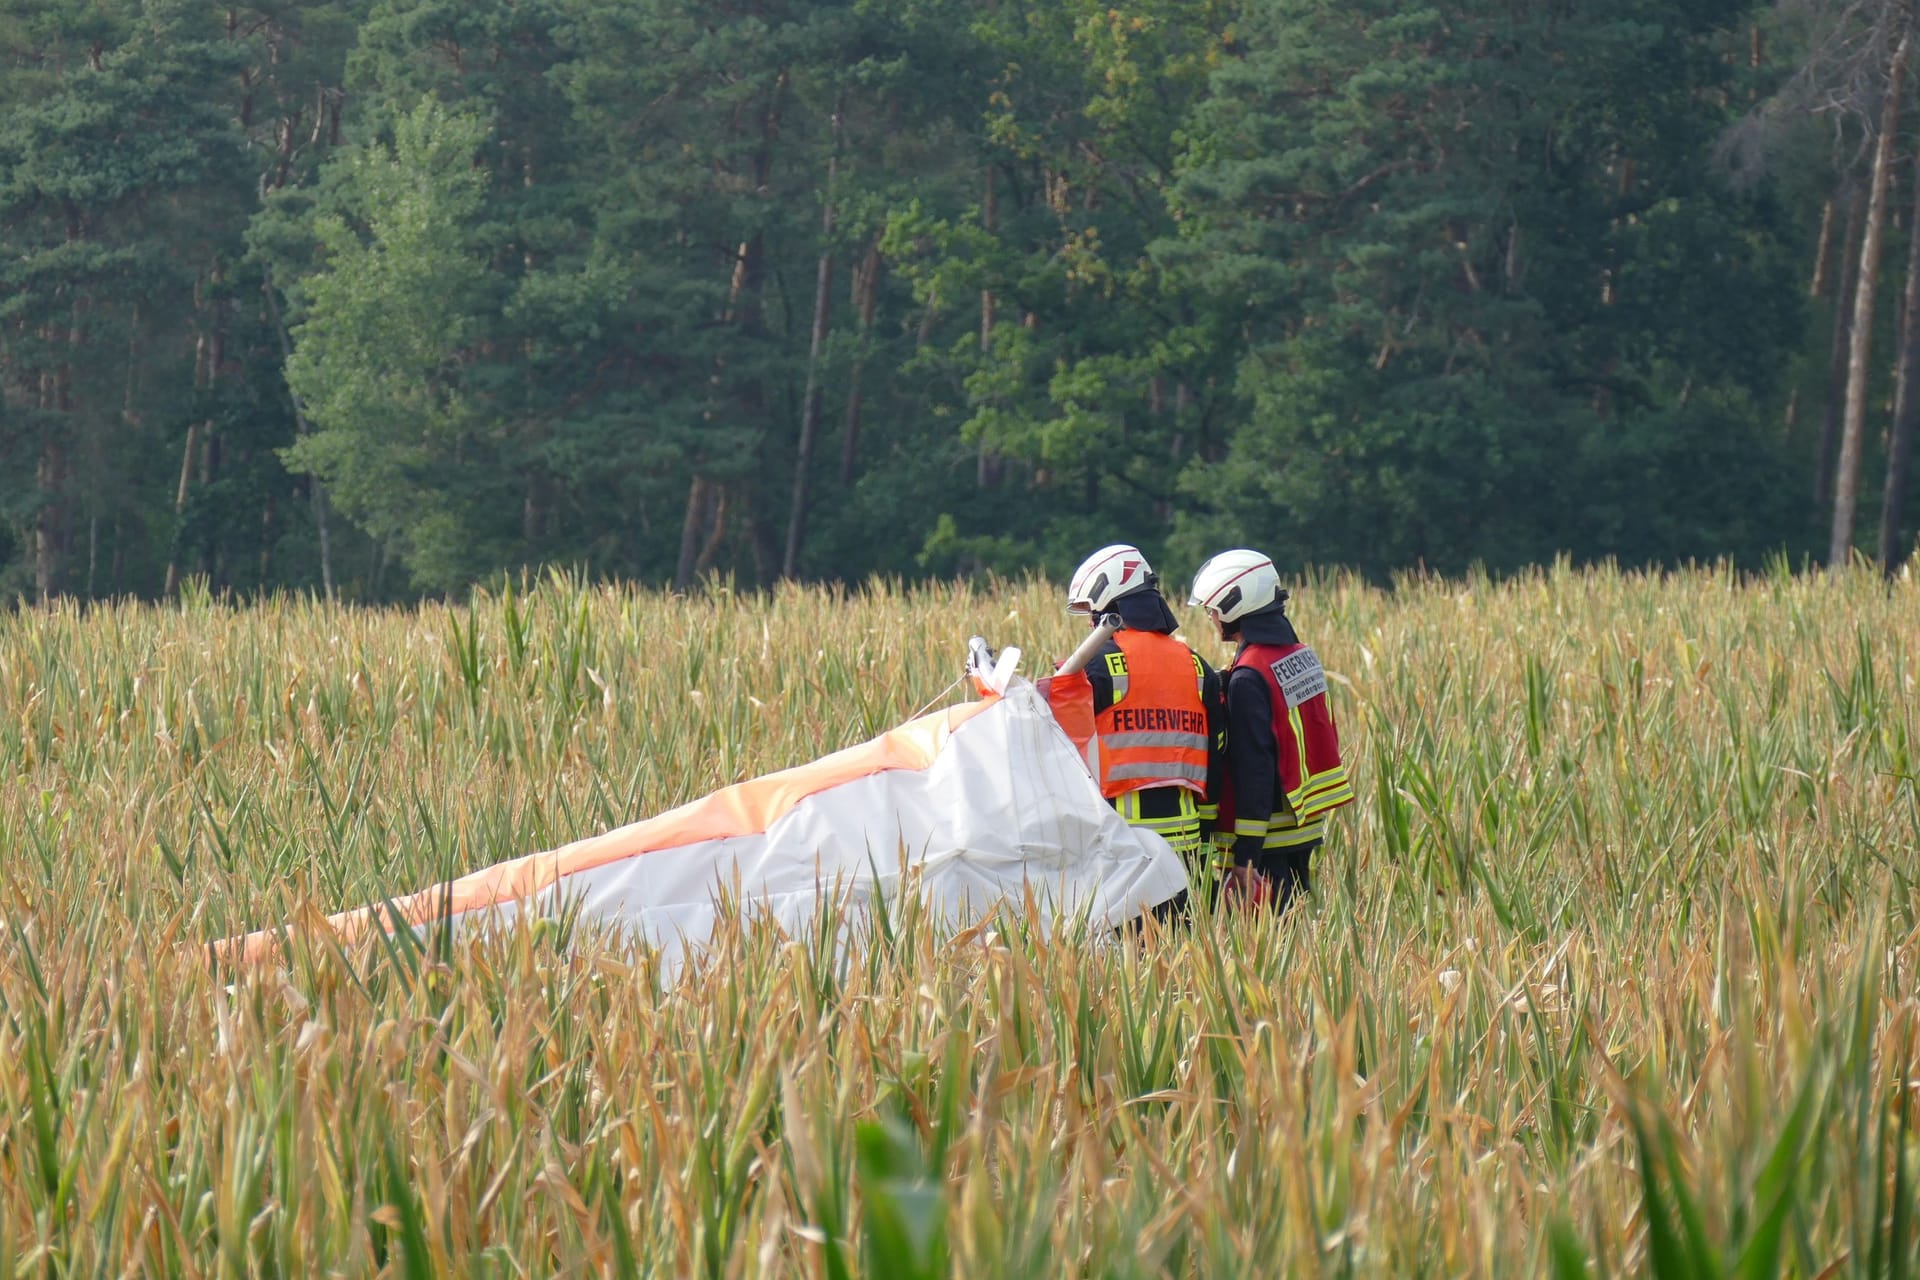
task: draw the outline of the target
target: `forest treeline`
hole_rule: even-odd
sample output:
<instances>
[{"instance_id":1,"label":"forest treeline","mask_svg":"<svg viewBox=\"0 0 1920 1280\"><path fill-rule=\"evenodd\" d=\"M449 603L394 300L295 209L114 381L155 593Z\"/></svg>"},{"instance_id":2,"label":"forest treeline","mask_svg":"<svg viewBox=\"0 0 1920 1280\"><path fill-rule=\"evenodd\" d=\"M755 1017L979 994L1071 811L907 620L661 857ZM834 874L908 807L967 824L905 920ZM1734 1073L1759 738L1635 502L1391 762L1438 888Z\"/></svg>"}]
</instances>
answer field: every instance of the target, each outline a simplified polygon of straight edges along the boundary
<instances>
[{"instance_id":1,"label":"forest treeline","mask_svg":"<svg viewBox=\"0 0 1920 1280\"><path fill-rule=\"evenodd\" d=\"M455 0L326 0L227 7L179 0L4 0L0 12L0 599L163 595L199 579L215 590L324 589L362 600L446 591L546 562L682 586L715 571L743 583L1061 567L1119 537L1190 563L1219 544L1257 544L1287 565L1504 569L1544 559L1899 561L1915 539L1909 460L1920 354L1919 162L1913 0L1548 0Z\"/></svg>"}]
</instances>

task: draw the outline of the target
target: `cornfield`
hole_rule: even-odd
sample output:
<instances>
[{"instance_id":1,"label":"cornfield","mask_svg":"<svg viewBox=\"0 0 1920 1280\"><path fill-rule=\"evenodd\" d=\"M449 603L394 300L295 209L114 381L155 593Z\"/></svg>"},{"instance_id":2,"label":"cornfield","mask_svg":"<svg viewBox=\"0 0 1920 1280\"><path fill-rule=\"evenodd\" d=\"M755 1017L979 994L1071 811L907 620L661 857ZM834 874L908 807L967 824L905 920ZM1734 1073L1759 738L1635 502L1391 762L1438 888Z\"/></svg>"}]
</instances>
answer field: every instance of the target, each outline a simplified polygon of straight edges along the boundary
<instances>
[{"instance_id":1,"label":"cornfield","mask_svg":"<svg viewBox=\"0 0 1920 1280\"><path fill-rule=\"evenodd\" d=\"M1048 583L656 594L551 576L454 605L375 611L287 598L239 608L190 590L178 603L0 613L0 1261L9 1275L1183 1276L1188 1275L1920 1275L1920 667L1920 591L1909 581L1699 570L1666 576L1556 567L1508 581L1305 582L1291 612L1324 659L1362 800L1338 817L1308 905L1280 919L1222 914L1127 940L1052 927L1013 907L954 936L901 902L860 934L822 927L792 938L730 917L702 959L670 976L642 946L562 920L455 937L431 930L339 948L309 930L272 965L215 964L210 940L381 898L635 818L865 738L947 696L969 632L1057 657L1079 638Z\"/></svg>"}]
</instances>

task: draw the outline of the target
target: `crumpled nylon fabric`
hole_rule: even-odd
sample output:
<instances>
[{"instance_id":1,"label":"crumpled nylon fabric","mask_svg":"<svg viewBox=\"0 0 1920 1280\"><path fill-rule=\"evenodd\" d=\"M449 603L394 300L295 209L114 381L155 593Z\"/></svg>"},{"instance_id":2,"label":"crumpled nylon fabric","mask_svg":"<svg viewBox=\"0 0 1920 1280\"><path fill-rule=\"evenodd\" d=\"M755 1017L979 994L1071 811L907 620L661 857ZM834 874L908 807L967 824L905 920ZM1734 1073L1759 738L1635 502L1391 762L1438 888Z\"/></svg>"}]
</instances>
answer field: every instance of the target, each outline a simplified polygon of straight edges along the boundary
<instances>
[{"instance_id":1,"label":"crumpled nylon fabric","mask_svg":"<svg viewBox=\"0 0 1920 1280\"><path fill-rule=\"evenodd\" d=\"M894 901L909 882L938 921L961 928L1004 906L1018 909L1032 896L1046 925L1055 917L1116 926L1186 889L1185 865L1160 836L1128 826L1101 797L1079 753L1033 684L1017 677L1001 697L936 712L845 752L716 792L687 806L550 851L485 869L394 902L402 919L421 927L437 920L464 927L577 909L582 923L626 927L674 963L709 939L723 896L799 932L820 918L823 894L855 904ZM364 909L331 917L334 931L350 938L383 921ZM280 933L265 930L221 945L248 957L272 950Z\"/></svg>"}]
</instances>

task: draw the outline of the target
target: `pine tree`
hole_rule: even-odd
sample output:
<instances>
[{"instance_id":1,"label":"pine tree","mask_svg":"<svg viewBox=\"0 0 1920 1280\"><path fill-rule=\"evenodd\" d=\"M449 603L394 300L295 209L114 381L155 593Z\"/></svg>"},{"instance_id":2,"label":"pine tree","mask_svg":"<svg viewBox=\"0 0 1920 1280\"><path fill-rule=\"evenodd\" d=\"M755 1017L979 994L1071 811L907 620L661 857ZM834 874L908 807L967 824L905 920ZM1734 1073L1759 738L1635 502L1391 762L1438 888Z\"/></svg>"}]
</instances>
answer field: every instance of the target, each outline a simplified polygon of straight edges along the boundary
<instances>
[{"instance_id":1,"label":"pine tree","mask_svg":"<svg viewBox=\"0 0 1920 1280\"><path fill-rule=\"evenodd\" d=\"M241 136L218 93L235 66L232 53L195 5L152 3L20 6L0 36L0 54L8 63L0 122L0 426L8 456L31 461L0 473L0 506L25 556L13 586L40 597L126 589L136 575L153 512L127 500L160 465L168 420L190 406L196 388L180 355L190 334L169 322L194 311L195 269L237 242L247 211L230 197L239 173Z\"/></svg>"},{"instance_id":2,"label":"pine tree","mask_svg":"<svg viewBox=\"0 0 1920 1280\"><path fill-rule=\"evenodd\" d=\"M1188 495L1217 513L1189 518L1190 540L1265 540L1290 560L1342 561L1370 567L1516 565L1569 547L1636 558L1706 551L1698 529L1716 520L1739 539L1754 512L1716 507L1703 485L1774 468L1765 437L1728 435L1771 378L1754 354L1776 348L1798 316L1762 201L1737 196L1715 177L1710 155L1726 113L1727 60L1715 55L1736 5L1578 14L1467 4L1414 11L1375 1L1261 0L1245 31L1244 54L1218 73L1181 168L1182 237L1165 248L1244 337L1238 381L1250 418L1223 458L1188 475ZM1703 512L1676 532L1661 515L1677 497Z\"/></svg>"}]
</instances>

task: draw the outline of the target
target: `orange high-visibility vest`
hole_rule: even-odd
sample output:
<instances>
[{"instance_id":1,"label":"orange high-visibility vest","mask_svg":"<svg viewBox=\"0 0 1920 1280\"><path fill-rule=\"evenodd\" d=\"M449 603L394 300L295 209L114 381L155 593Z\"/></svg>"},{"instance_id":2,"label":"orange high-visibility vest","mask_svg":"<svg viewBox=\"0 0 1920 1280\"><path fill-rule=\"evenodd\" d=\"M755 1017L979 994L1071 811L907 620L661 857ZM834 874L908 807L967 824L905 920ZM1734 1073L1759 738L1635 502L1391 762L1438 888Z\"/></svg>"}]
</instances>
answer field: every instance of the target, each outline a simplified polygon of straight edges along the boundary
<instances>
[{"instance_id":1,"label":"orange high-visibility vest","mask_svg":"<svg viewBox=\"0 0 1920 1280\"><path fill-rule=\"evenodd\" d=\"M1106 671L1113 685L1113 703L1095 716L1097 763L1095 774L1107 799L1150 787L1177 786L1204 795L1208 773L1208 723L1202 696L1204 667L1188 647L1168 634L1123 628L1114 638L1120 652L1105 655Z\"/></svg>"}]
</instances>

